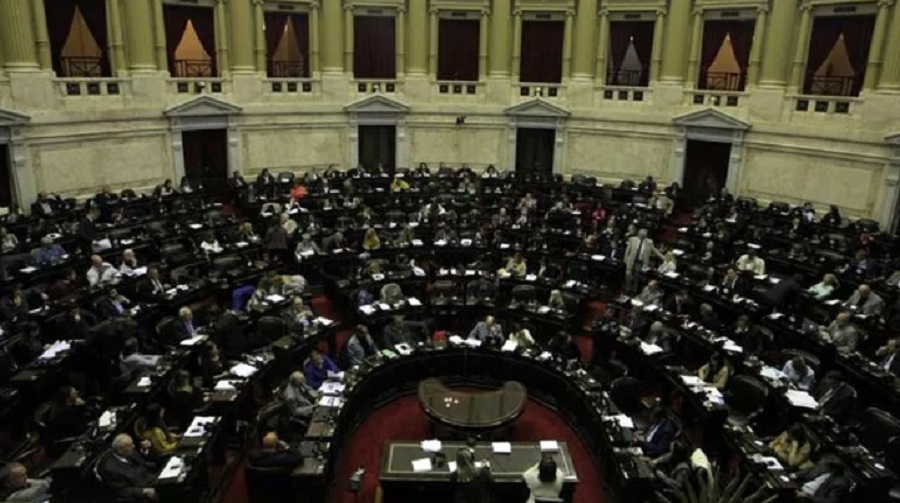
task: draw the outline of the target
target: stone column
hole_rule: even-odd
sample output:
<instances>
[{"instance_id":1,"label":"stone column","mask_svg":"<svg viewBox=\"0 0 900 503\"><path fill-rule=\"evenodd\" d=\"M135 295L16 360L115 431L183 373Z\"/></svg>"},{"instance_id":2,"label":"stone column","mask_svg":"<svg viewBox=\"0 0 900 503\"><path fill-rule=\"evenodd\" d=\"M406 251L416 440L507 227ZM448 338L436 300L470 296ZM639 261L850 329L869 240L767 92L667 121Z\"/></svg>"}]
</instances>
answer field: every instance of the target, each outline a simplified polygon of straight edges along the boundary
<instances>
[{"instance_id":1,"label":"stone column","mask_svg":"<svg viewBox=\"0 0 900 503\"><path fill-rule=\"evenodd\" d=\"M654 30L654 37L651 52L651 66L649 80L655 82L661 80L662 54L663 39L665 32L666 11L661 9L656 11Z\"/></svg>"},{"instance_id":2,"label":"stone column","mask_svg":"<svg viewBox=\"0 0 900 503\"><path fill-rule=\"evenodd\" d=\"M4 74L4 70L3 70L5 58L4 54L3 43L3 37L0 37L0 76L1 78ZM1 22L0 25L0 30L6 29L5 28Z\"/></svg>"},{"instance_id":3,"label":"stone column","mask_svg":"<svg viewBox=\"0 0 900 503\"><path fill-rule=\"evenodd\" d=\"M41 67L45 69L52 69L51 49L46 19L45 7L43 0L32 0L31 4L32 8L32 17L34 29L34 40L37 46L38 61Z\"/></svg>"},{"instance_id":4,"label":"stone column","mask_svg":"<svg viewBox=\"0 0 900 503\"><path fill-rule=\"evenodd\" d=\"M428 67L429 76L430 75L437 79L438 63L439 27L440 20L439 17L439 12L436 8L429 11L429 22ZM413 43L416 44L415 39L413 39Z\"/></svg>"},{"instance_id":5,"label":"stone column","mask_svg":"<svg viewBox=\"0 0 900 503\"><path fill-rule=\"evenodd\" d=\"M153 19L150 0L129 0L124 3L124 10L127 29L125 33L129 59L129 71L134 72L151 72L157 68L153 52L153 44L152 23L148 21Z\"/></svg>"},{"instance_id":6,"label":"stone column","mask_svg":"<svg viewBox=\"0 0 900 503\"><path fill-rule=\"evenodd\" d=\"M515 80L518 80L520 74L522 27L522 13L519 9L514 12L513 23L513 30L511 74Z\"/></svg>"},{"instance_id":7,"label":"stone column","mask_svg":"<svg viewBox=\"0 0 900 503\"><path fill-rule=\"evenodd\" d=\"M660 81L677 84L683 83L684 79L686 58L687 54L684 50L684 41L687 40L692 11L691 6L691 0L670 0L665 32Z\"/></svg>"},{"instance_id":8,"label":"stone column","mask_svg":"<svg viewBox=\"0 0 900 503\"><path fill-rule=\"evenodd\" d=\"M111 65L116 75L127 73L127 65L125 59L123 40L122 19L119 2L121 0L107 0L108 4L107 18L110 30L109 36Z\"/></svg>"},{"instance_id":9,"label":"stone column","mask_svg":"<svg viewBox=\"0 0 900 503\"><path fill-rule=\"evenodd\" d=\"M489 63L489 74L492 76L499 76L501 77L510 75L510 51L509 26L511 11L511 0L494 0L491 15Z\"/></svg>"},{"instance_id":10,"label":"stone column","mask_svg":"<svg viewBox=\"0 0 900 503\"><path fill-rule=\"evenodd\" d=\"M878 5L878 11L872 36L863 87L864 90L869 91L874 90L878 81L882 67L885 45L884 41L888 22L889 12L889 8L893 4L893 0L879 0ZM900 36L900 34L895 34L895 38Z\"/></svg>"},{"instance_id":11,"label":"stone column","mask_svg":"<svg viewBox=\"0 0 900 503\"><path fill-rule=\"evenodd\" d=\"M318 3L312 3L308 14L309 26L310 27L309 42L310 51L309 58L309 67L310 77L317 75L321 72L321 59L319 17L320 7Z\"/></svg>"},{"instance_id":12,"label":"stone column","mask_svg":"<svg viewBox=\"0 0 900 503\"><path fill-rule=\"evenodd\" d=\"M0 4L0 44L3 48L5 56L4 66L7 71L28 70L38 69L38 63L36 51L34 34L32 30L32 13L30 9L29 0L2 0Z\"/></svg>"},{"instance_id":13,"label":"stone column","mask_svg":"<svg viewBox=\"0 0 900 503\"><path fill-rule=\"evenodd\" d=\"M344 23L345 27L344 32L344 71L348 73L352 76L354 71L353 63L354 49L354 15L353 6L347 3L344 7Z\"/></svg>"},{"instance_id":14,"label":"stone column","mask_svg":"<svg viewBox=\"0 0 900 503\"><path fill-rule=\"evenodd\" d=\"M220 77L226 77L229 73L230 67L228 35L228 17L226 12L228 0L217 0L214 12L215 18L215 26L217 53L217 64ZM234 3L242 0L230 0Z\"/></svg>"},{"instance_id":15,"label":"stone column","mask_svg":"<svg viewBox=\"0 0 900 503\"><path fill-rule=\"evenodd\" d=\"M401 78L405 73L406 55L406 50L405 35L406 31L405 22L406 19L405 8L401 7L397 10L395 21L395 43L396 63L395 78Z\"/></svg>"},{"instance_id":16,"label":"stone column","mask_svg":"<svg viewBox=\"0 0 900 503\"><path fill-rule=\"evenodd\" d=\"M571 74L572 53L574 33L573 26L573 19L575 12L568 9L565 13L562 64L562 79L564 80L569 78Z\"/></svg>"},{"instance_id":17,"label":"stone column","mask_svg":"<svg viewBox=\"0 0 900 503\"><path fill-rule=\"evenodd\" d=\"M767 5L757 8L757 16L754 27L754 31L748 65L746 81L748 85L757 85L759 78L759 72L761 56L763 48L765 36L768 9Z\"/></svg>"},{"instance_id":18,"label":"stone column","mask_svg":"<svg viewBox=\"0 0 900 503\"><path fill-rule=\"evenodd\" d=\"M765 35L764 46L767 50L761 61L760 68L759 83L760 87L783 87L787 81L789 75L788 70L788 55L792 45L792 39L796 23L797 9L795 2L780 2L776 1L772 3L771 13L768 17L768 25Z\"/></svg>"},{"instance_id":19,"label":"stone column","mask_svg":"<svg viewBox=\"0 0 900 503\"><path fill-rule=\"evenodd\" d=\"M263 7L264 0L253 0L254 22L253 33L254 37L255 57L255 64L257 72L267 74L268 72L266 55L267 47L265 36L265 15ZM313 12L310 15L310 23L313 18Z\"/></svg>"},{"instance_id":20,"label":"stone column","mask_svg":"<svg viewBox=\"0 0 900 503\"><path fill-rule=\"evenodd\" d=\"M151 0L153 9L155 47L157 67L160 71L168 71L169 67L168 62L167 49L167 45L164 28L165 24L162 0Z\"/></svg>"},{"instance_id":21,"label":"stone column","mask_svg":"<svg viewBox=\"0 0 900 503\"><path fill-rule=\"evenodd\" d=\"M894 6L893 13L890 24L890 35L888 38L885 50L884 65L880 76L879 87L886 90L900 90L900 36L896 36L900 31L900 4Z\"/></svg>"},{"instance_id":22,"label":"stone column","mask_svg":"<svg viewBox=\"0 0 900 503\"><path fill-rule=\"evenodd\" d=\"M607 59L609 55L609 14L608 10L604 9L600 11L599 22L599 29L595 68L595 78L598 83L605 85L606 83Z\"/></svg>"},{"instance_id":23,"label":"stone column","mask_svg":"<svg viewBox=\"0 0 900 503\"><path fill-rule=\"evenodd\" d=\"M804 71L810 35L811 9L811 5L803 5L801 8L801 17L799 29L797 35L793 61L791 70L790 87L797 91L802 91L804 76Z\"/></svg>"},{"instance_id":24,"label":"stone column","mask_svg":"<svg viewBox=\"0 0 900 503\"><path fill-rule=\"evenodd\" d=\"M426 47L424 42L430 38L427 32L430 24L429 13L426 2L418 1L420 2L412 1L409 5L408 19L409 23L409 41L407 67L407 73L414 74L426 74L429 68L429 56L430 44Z\"/></svg>"},{"instance_id":25,"label":"stone column","mask_svg":"<svg viewBox=\"0 0 900 503\"><path fill-rule=\"evenodd\" d=\"M321 32L322 38L322 70L326 73L339 73L343 72L342 61L342 10L340 2L326 1L322 3L321 15L323 28ZM353 26L346 26L343 30L350 31Z\"/></svg>"},{"instance_id":26,"label":"stone column","mask_svg":"<svg viewBox=\"0 0 900 503\"><path fill-rule=\"evenodd\" d=\"M229 0L229 17L233 44L232 65L231 69L235 73L251 73L255 72L254 53L253 9L250 0ZM229 31L226 26L219 32L227 35Z\"/></svg>"},{"instance_id":27,"label":"stone column","mask_svg":"<svg viewBox=\"0 0 900 503\"><path fill-rule=\"evenodd\" d=\"M578 3L575 24L574 62L571 75L574 78L589 79L593 77L592 68L594 61L594 51L596 47L597 0L580 0Z\"/></svg>"},{"instance_id":28,"label":"stone column","mask_svg":"<svg viewBox=\"0 0 900 503\"><path fill-rule=\"evenodd\" d=\"M688 60L687 72L685 78L685 87L692 89L696 88L696 83L699 77L699 62L701 55L703 34L704 12L701 8L693 10L692 26L690 44L690 52Z\"/></svg>"},{"instance_id":29,"label":"stone column","mask_svg":"<svg viewBox=\"0 0 900 503\"><path fill-rule=\"evenodd\" d=\"M479 33L479 80L484 80L487 75L488 47L489 19L489 11L485 9L486 10L481 11L479 20L480 24Z\"/></svg>"}]
</instances>

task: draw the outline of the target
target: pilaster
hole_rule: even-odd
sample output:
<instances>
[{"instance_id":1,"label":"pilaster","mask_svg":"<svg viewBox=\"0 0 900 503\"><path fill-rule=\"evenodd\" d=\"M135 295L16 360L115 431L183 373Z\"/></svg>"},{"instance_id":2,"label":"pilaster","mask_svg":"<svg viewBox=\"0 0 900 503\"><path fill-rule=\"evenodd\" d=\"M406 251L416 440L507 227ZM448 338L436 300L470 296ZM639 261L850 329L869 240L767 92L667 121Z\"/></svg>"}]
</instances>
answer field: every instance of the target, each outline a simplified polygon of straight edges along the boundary
<instances>
[{"instance_id":1,"label":"pilaster","mask_svg":"<svg viewBox=\"0 0 900 503\"><path fill-rule=\"evenodd\" d=\"M663 52L662 49L665 32L666 18L666 11L661 9L656 11L656 15L654 25L654 35L651 52L651 69L649 79L655 82L661 80L662 56ZM608 57L605 53L603 57Z\"/></svg>"},{"instance_id":2,"label":"pilaster","mask_svg":"<svg viewBox=\"0 0 900 503\"><path fill-rule=\"evenodd\" d=\"M562 68L562 79L569 79L571 72L574 32L573 27L573 19L575 12L568 9L565 13L563 43Z\"/></svg>"},{"instance_id":3,"label":"pilaster","mask_svg":"<svg viewBox=\"0 0 900 503\"><path fill-rule=\"evenodd\" d=\"M352 24L342 28L342 9L339 1L324 1L320 10L322 25L322 29L320 33L322 45L322 71L325 73L340 73L343 71L342 62L342 31L350 32L352 29Z\"/></svg>"},{"instance_id":4,"label":"pilaster","mask_svg":"<svg viewBox=\"0 0 900 503\"><path fill-rule=\"evenodd\" d=\"M757 9L757 15L754 26L754 31L747 71L747 84L753 86L757 84L759 80L761 56L764 48L767 19L768 7L762 6Z\"/></svg>"},{"instance_id":5,"label":"pilaster","mask_svg":"<svg viewBox=\"0 0 900 503\"><path fill-rule=\"evenodd\" d=\"M354 47L354 13L352 4L344 4L344 23L345 27L344 32L344 71L352 76L354 69L353 61Z\"/></svg>"},{"instance_id":6,"label":"pilaster","mask_svg":"<svg viewBox=\"0 0 900 503\"><path fill-rule=\"evenodd\" d=\"M32 30L32 13L30 9L30 0L2 0L0 4L0 45L5 51L4 66L8 72L34 70L38 68L38 63L36 51L34 34Z\"/></svg>"},{"instance_id":7,"label":"pilaster","mask_svg":"<svg viewBox=\"0 0 900 503\"><path fill-rule=\"evenodd\" d=\"M879 84L879 88L886 90L900 90L900 34L900 4L895 4L893 8L890 24L890 36L887 37L887 43L884 52L884 63L880 77Z\"/></svg>"},{"instance_id":8,"label":"pilaster","mask_svg":"<svg viewBox=\"0 0 900 503\"><path fill-rule=\"evenodd\" d=\"M869 57L867 63L865 78L863 85L864 90L869 91L875 88L879 78L882 67L885 45L885 37L887 26L889 19L889 11L894 0L879 0L878 5L878 9L869 52ZM900 34L895 34L895 36L900 36Z\"/></svg>"},{"instance_id":9,"label":"pilaster","mask_svg":"<svg viewBox=\"0 0 900 503\"><path fill-rule=\"evenodd\" d=\"M150 72L156 69L153 52L153 44L152 23L147 21L153 19L150 0L129 0L124 3L124 11L127 28L125 32L129 59L129 71L134 72Z\"/></svg>"},{"instance_id":10,"label":"pilaster","mask_svg":"<svg viewBox=\"0 0 900 503\"><path fill-rule=\"evenodd\" d=\"M265 38L265 15L263 7L264 0L253 0L254 23L253 32L255 55L255 59L256 71L262 73L267 73L267 63L266 54L267 50ZM310 24L315 16L316 12L310 12ZM316 40L313 36L312 40Z\"/></svg>"},{"instance_id":11,"label":"pilaster","mask_svg":"<svg viewBox=\"0 0 900 503\"><path fill-rule=\"evenodd\" d=\"M34 41L37 47L38 60L40 67L48 70L52 68L52 64L49 35L48 33L45 8L43 0L31 0L32 14L32 19L34 30Z\"/></svg>"},{"instance_id":12,"label":"pilaster","mask_svg":"<svg viewBox=\"0 0 900 503\"><path fill-rule=\"evenodd\" d=\"M589 79L593 77L592 65L594 61L594 52L597 44L596 33L596 26L598 21L597 10L597 0L579 0L577 7L575 23L575 33L574 62L571 74L573 78Z\"/></svg>"},{"instance_id":13,"label":"pilaster","mask_svg":"<svg viewBox=\"0 0 900 503\"><path fill-rule=\"evenodd\" d=\"M312 77L320 75L322 66L321 61L320 26L320 6L318 2L315 2L310 5L310 10L308 15L310 32L309 36L310 40L309 44L310 48L309 60L310 76ZM264 39L261 39L261 40L264 45Z\"/></svg>"},{"instance_id":14,"label":"pilaster","mask_svg":"<svg viewBox=\"0 0 900 503\"><path fill-rule=\"evenodd\" d=\"M608 47L609 41L609 14L608 10L604 9L599 12L599 28L598 41L595 66L595 78L598 83L605 84L606 80L607 60L609 51Z\"/></svg>"},{"instance_id":15,"label":"pilaster","mask_svg":"<svg viewBox=\"0 0 900 503\"><path fill-rule=\"evenodd\" d=\"M149 0L152 2L154 26L155 52L157 67L161 71L169 71L167 53L166 40L164 28L165 24L163 10L162 0Z\"/></svg>"},{"instance_id":16,"label":"pilaster","mask_svg":"<svg viewBox=\"0 0 900 503\"><path fill-rule=\"evenodd\" d=\"M125 59L122 23L122 17L120 7L120 0L107 0L108 12L107 16L110 34L109 38L110 44L110 52L111 64L115 75L122 75L128 73L127 65Z\"/></svg>"},{"instance_id":17,"label":"pilaster","mask_svg":"<svg viewBox=\"0 0 900 503\"><path fill-rule=\"evenodd\" d=\"M439 13L438 9L431 9L429 12L429 33L428 56L428 73L436 78L437 78L438 52L440 23L439 18Z\"/></svg>"},{"instance_id":18,"label":"pilaster","mask_svg":"<svg viewBox=\"0 0 900 503\"><path fill-rule=\"evenodd\" d=\"M688 37L692 13L691 0L670 0L664 39L665 43L663 49L661 82L679 84L684 81L686 59L687 54L684 50L684 42Z\"/></svg>"},{"instance_id":19,"label":"pilaster","mask_svg":"<svg viewBox=\"0 0 900 503\"><path fill-rule=\"evenodd\" d=\"M487 75L488 47L489 17L489 11L483 10L481 13L479 20L480 24L479 37L479 80L484 80Z\"/></svg>"},{"instance_id":20,"label":"pilaster","mask_svg":"<svg viewBox=\"0 0 900 503\"><path fill-rule=\"evenodd\" d=\"M510 50L509 27L511 12L511 0L494 0L491 15L490 31L489 36L490 40L489 61L489 75L502 77L510 75Z\"/></svg>"},{"instance_id":21,"label":"pilaster","mask_svg":"<svg viewBox=\"0 0 900 503\"><path fill-rule=\"evenodd\" d=\"M793 92L798 92L802 89L804 77L804 72L810 36L810 26L812 14L810 5L804 4L801 8L801 13L800 26L797 33L796 42L789 86Z\"/></svg>"},{"instance_id":22,"label":"pilaster","mask_svg":"<svg viewBox=\"0 0 900 503\"><path fill-rule=\"evenodd\" d=\"M512 21L513 21L513 40L511 68L511 75L516 82L520 76L522 35L522 12L517 9L514 13Z\"/></svg>"},{"instance_id":23,"label":"pilaster","mask_svg":"<svg viewBox=\"0 0 900 503\"><path fill-rule=\"evenodd\" d=\"M785 2L773 1L771 7L771 13L768 17L768 25L766 30L764 46L766 50L765 57L761 59L760 67L759 86L764 87L783 87L789 78L788 57L794 42L794 30L796 25L797 7L795 2L789 1Z\"/></svg>"},{"instance_id":24,"label":"pilaster","mask_svg":"<svg viewBox=\"0 0 900 503\"><path fill-rule=\"evenodd\" d=\"M414 2L409 2L408 23L409 36L407 73L412 74L426 74L429 68L430 42L427 47L423 41L431 39L430 28L434 25L430 22L429 13L427 6L427 2Z\"/></svg>"},{"instance_id":25,"label":"pilaster","mask_svg":"<svg viewBox=\"0 0 900 503\"><path fill-rule=\"evenodd\" d=\"M406 64L406 9L401 7L397 9L395 21L395 42L396 64L395 77L399 79L405 74Z\"/></svg>"},{"instance_id":26,"label":"pilaster","mask_svg":"<svg viewBox=\"0 0 900 503\"><path fill-rule=\"evenodd\" d=\"M703 32L704 12L702 9L695 9L692 14L692 26L690 38L690 52L688 60L687 72L685 76L685 87L692 89L696 87L696 83L698 79L699 67L699 61L701 56Z\"/></svg>"},{"instance_id":27,"label":"pilaster","mask_svg":"<svg viewBox=\"0 0 900 503\"><path fill-rule=\"evenodd\" d=\"M214 10L217 53L216 55L220 77L225 77L229 74L230 68L228 33L228 16L226 11L228 0L218 0ZM233 3L242 0L232 0Z\"/></svg>"},{"instance_id":28,"label":"pilaster","mask_svg":"<svg viewBox=\"0 0 900 503\"><path fill-rule=\"evenodd\" d=\"M253 73L255 69L254 59L253 10L250 0L230 0L228 4L229 18L226 22L230 20L230 25L233 44L232 65L231 69L235 73ZM229 32L227 24L219 32L225 34Z\"/></svg>"}]
</instances>

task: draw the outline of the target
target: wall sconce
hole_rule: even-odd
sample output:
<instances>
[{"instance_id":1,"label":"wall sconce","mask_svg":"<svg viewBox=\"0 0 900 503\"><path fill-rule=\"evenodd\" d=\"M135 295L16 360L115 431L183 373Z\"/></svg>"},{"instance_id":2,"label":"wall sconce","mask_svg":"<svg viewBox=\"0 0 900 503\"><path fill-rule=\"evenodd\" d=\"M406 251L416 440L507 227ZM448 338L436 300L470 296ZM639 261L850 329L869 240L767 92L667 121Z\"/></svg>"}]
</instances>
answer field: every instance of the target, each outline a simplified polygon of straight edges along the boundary
<instances>
[{"instance_id":1,"label":"wall sconce","mask_svg":"<svg viewBox=\"0 0 900 503\"><path fill-rule=\"evenodd\" d=\"M459 126L465 125L466 117L467 116L457 116L455 120L456 125Z\"/></svg>"},{"instance_id":2,"label":"wall sconce","mask_svg":"<svg viewBox=\"0 0 900 503\"><path fill-rule=\"evenodd\" d=\"M719 106L720 104L720 97L718 96L713 96L711 99L711 101L713 106Z\"/></svg>"},{"instance_id":3,"label":"wall sconce","mask_svg":"<svg viewBox=\"0 0 900 503\"><path fill-rule=\"evenodd\" d=\"M542 97L543 95L543 88L541 87L537 87L535 90L535 95L539 97Z\"/></svg>"},{"instance_id":4,"label":"wall sconce","mask_svg":"<svg viewBox=\"0 0 900 503\"><path fill-rule=\"evenodd\" d=\"M380 85L378 84L374 84L372 87L372 91L376 93L380 92Z\"/></svg>"},{"instance_id":5,"label":"wall sconce","mask_svg":"<svg viewBox=\"0 0 900 503\"><path fill-rule=\"evenodd\" d=\"M195 92L199 94L202 93L206 86L206 82L196 82L194 86Z\"/></svg>"}]
</instances>

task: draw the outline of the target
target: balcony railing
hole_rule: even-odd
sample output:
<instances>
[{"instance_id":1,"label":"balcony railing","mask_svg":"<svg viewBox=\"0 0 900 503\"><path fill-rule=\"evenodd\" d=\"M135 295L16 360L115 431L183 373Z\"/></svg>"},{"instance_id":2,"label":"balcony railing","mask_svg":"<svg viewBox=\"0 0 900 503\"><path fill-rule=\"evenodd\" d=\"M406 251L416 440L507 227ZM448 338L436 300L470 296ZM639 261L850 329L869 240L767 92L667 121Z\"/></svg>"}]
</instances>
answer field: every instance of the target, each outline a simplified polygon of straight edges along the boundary
<instances>
[{"instance_id":1,"label":"balcony railing","mask_svg":"<svg viewBox=\"0 0 900 503\"><path fill-rule=\"evenodd\" d=\"M100 57L61 57L60 60L61 73L60 77L103 77L103 59Z\"/></svg>"},{"instance_id":2,"label":"balcony railing","mask_svg":"<svg viewBox=\"0 0 900 503\"><path fill-rule=\"evenodd\" d=\"M356 80L354 83L359 94L374 94L383 93L392 94L402 92L398 81L392 80Z\"/></svg>"},{"instance_id":3,"label":"balcony railing","mask_svg":"<svg viewBox=\"0 0 900 503\"><path fill-rule=\"evenodd\" d=\"M176 78L168 80L173 87L175 92L179 94L217 94L223 92L224 80L219 78Z\"/></svg>"},{"instance_id":4,"label":"balcony railing","mask_svg":"<svg viewBox=\"0 0 900 503\"><path fill-rule=\"evenodd\" d=\"M305 78L309 77L306 68L305 62L301 60L297 61L272 61L270 60L268 64L268 77L271 79L294 78Z\"/></svg>"},{"instance_id":5,"label":"balcony railing","mask_svg":"<svg viewBox=\"0 0 900 503\"><path fill-rule=\"evenodd\" d=\"M535 97L556 98L561 96L564 86L560 84L546 83L517 83L519 97Z\"/></svg>"},{"instance_id":6,"label":"balcony railing","mask_svg":"<svg viewBox=\"0 0 900 503\"><path fill-rule=\"evenodd\" d=\"M441 96L477 96L481 83L473 81L437 81L436 84L437 94Z\"/></svg>"},{"instance_id":7,"label":"balcony railing","mask_svg":"<svg viewBox=\"0 0 900 503\"><path fill-rule=\"evenodd\" d=\"M213 60L176 60L172 62L173 77L178 78L205 78L216 77L215 66Z\"/></svg>"},{"instance_id":8,"label":"balcony railing","mask_svg":"<svg viewBox=\"0 0 900 503\"><path fill-rule=\"evenodd\" d=\"M123 94L123 81L116 78L91 78L64 78L56 79L55 82L60 94L66 97L93 96L119 96Z\"/></svg>"},{"instance_id":9,"label":"balcony railing","mask_svg":"<svg viewBox=\"0 0 900 503\"><path fill-rule=\"evenodd\" d=\"M855 91L855 77L819 76L813 76L809 79L807 88L804 94L819 96L836 96L851 97L856 96Z\"/></svg>"},{"instance_id":10,"label":"balcony railing","mask_svg":"<svg viewBox=\"0 0 900 503\"><path fill-rule=\"evenodd\" d=\"M695 105L699 105L711 107L738 107L741 100L747 95L740 91L727 91L700 89L702 90L689 91L691 97L691 103Z\"/></svg>"},{"instance_id":11,"label":"balcony railing","mask_svg":"<svg viewBox=\"0 0 900 503\"><path fill-rule=\"evenodd\" d=\"M817 96L802 95L793 97L794 104L793 109L795 112L820 115L852 115L855 111L856 107L862 102L861 98L849 96Z\"/></svg>"},{"instance_id":12,"label":"balcony railing","mask_svg":"<svg viewBox=\"0 0 900 503\"><path fill-rule=\"evenodd\" d=\"M743 91L745 82L746 72L733 73L729 72L711 72L701 71L698 84L698 88L702 90L719 91L727 91L738 92Z\"/></svg>"},{"instance_id":13,"label":"balcony railing","mask_svg":"<svg viewBox=\"0 0 900 503\"><path fill-rule=\"evenodd\" d=\"M636 87L637 88L647 87L648 81L648 76L646 71L640 70L619 70L617 71L608 67L606 77L606 86Z\"/></svg>"},{"instance_id":14,"label":"balcony railing","mask_svg":"<svg viewBox=\"0 0 900 503\"><path fill-rule=\"evenodd\" d=\"M317 87L317 83L313 79L303 78L305 79L285 78L269 77L268 80L271 92L275 94L293 94L312 95Z\"/></svg>"},{"instance_id":15,"label":"balcony railing","mask_svg":"<svg viewBox=\"0 0 900 503\"><path fill-rule=\"evenodd\" d=\"M608 85L600 89L600 97L602 101L611 102L619 101L626 102L644 102L648 101L650 89L645 87L636 87L614 86Z\"/></svg>"}]
</instances>

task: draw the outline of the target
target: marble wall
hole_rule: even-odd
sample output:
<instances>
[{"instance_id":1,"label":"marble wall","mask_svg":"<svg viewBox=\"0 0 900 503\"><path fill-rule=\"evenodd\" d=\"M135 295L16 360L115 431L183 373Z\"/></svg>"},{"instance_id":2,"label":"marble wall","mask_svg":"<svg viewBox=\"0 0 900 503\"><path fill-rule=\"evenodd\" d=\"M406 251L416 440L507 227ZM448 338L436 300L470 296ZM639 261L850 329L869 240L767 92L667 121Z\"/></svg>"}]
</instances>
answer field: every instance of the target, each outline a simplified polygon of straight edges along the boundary
<instances>
[{"instance_id":1,"label":"marble wall","mask_svg":"<svg viewBox=\"0 0 900 503\"><path fill-rule=\"evenodd\" d=\"M241 142L243 148L241 154L242 158L240 163L242 171L254 174L265 167L279 171L304 171L310 167L327 165L332 163L342 166L346 164L347 152L347 129L334 127L314 128L293 127L274 129L252 129L242 133Z\"/></svg>"},{"instance_id":2,"label":"marble wall","mask_svg":"<svg viewBox=\"0 0 900 503\"><path fill-rule=\"evenodd\" d=\"M433 165L443 162L453 165L460 165L464 163L477 167L493 164L498 167L503 166L506 158L506 140L507 132L504 126L496 127L463 126L459 127L409 125L410 149L410 160L413 165L423 162Z\"/></svg>"}]
</instances>

